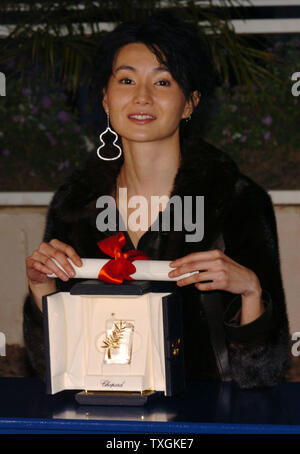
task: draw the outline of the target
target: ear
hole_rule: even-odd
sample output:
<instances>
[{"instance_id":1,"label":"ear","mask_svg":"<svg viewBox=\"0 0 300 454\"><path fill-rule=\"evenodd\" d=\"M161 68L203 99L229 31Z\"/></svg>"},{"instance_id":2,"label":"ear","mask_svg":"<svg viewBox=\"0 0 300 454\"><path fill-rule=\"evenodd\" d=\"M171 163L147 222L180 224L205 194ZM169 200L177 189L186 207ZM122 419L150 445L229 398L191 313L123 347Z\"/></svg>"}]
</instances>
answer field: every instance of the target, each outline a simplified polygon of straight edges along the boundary
<instances>
[{"instance_id":1,"label":"ear","mask_svg":"<svg viewBox=\"0 0 300 454\"><path fill-rule=\"evenodd\" d=\"M106 113L107 111L108 113L109 108L108 110L107 94L106 90L103 88L102 92L103 96L102 101L102 105Z\"/></svg>"},{"instance_id":2,"label":"ear","mask_svg":"<svg viewBox=\"0 0 300 454\"><path fill-rule=\"evenodd\" d=\"M199 91L195 90L192 94L189 100L186 102L184 110L182 117L182 119L185 119L190 117L200 101L201 95L201 94Z\"/></svg>"}]
</instances>

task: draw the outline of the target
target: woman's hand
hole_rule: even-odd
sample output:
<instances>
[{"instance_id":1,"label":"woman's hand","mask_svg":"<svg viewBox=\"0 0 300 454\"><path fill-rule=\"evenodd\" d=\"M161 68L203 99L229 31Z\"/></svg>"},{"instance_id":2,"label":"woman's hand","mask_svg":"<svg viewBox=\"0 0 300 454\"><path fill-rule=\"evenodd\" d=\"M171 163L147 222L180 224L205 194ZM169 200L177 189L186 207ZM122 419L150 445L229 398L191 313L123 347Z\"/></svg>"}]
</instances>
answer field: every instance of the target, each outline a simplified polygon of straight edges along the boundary
<instances>
[{"instance_id":1,"label":"woman's hand","mask_svg":"<svg viewBox=\"0 0 300 454\"><path fill-rule=\"evenodd\" d=\"M176 268L169 273L169 277L176 277L189 272L198 271L200 272L177 281L177 286L182 286L194 284L197 289L202 291L209 290L222 290L242 295L242 302L241 325L251 322L261 315L264 310L261 295L262 291L259 280L255 273L251 270L234 261L227 256L220 250L212 250L208 251L192 253L184 257L178 259L170 263L170 266Z\"/></svg>"},{"instance_id":2,"label":"woman's hand","mask_svg":"<svg viewBox=\"0 0 300 454\"><path fill-rule=\"evenodd\" d=\"M46 274L56 274L56 276L64 281L68 281L69 277L74 277L76 272L67 259L70 258L75 265L81 267L82 263L80 258L74 249L70 246L56 239L52 239L49 243L45 242L42 242L37 250L35 250L31 256L27 257L26 262L27 275L29 283L34 285L39 284L43 284L52 280ZM55 259L62 267L64 271L59 268L52 259Z\"/></svg>"},{"instance_id":3,"label":"woman's hand","mask_svg":"<svg viewBox=\"0 0 300 454\"><path fill-rule=\"evenodd\" d=\"M198 271L200 273L178 280L176 285L183 286L194 283L197 289L202 290L224 290L236 294L250 295L259 291L260 287L259 281L254 272L232 260L220 250L212 250L208 251L192 253L184 257L178 259L170 263L170 267L177 268L169 273L169 277L176 277L189 272Z\"/></svg>"}]
</instances>

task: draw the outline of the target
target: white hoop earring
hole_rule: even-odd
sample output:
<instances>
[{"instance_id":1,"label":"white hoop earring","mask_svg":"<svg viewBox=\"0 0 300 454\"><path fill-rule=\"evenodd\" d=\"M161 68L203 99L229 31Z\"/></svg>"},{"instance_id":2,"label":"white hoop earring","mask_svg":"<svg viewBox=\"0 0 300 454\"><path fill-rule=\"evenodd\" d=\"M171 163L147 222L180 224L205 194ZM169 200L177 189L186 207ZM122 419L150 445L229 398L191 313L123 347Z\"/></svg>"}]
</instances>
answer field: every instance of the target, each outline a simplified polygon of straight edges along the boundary
<instances>
[{"instance_id":1,"label":"white hoop earring","mask_svg":"<svg viewBox=\"0 0 300 454\"><path fill-rule=\"evenodd\" d=\"M118 138L118 134L110 128L109 123L109 112L107 112L107 125L106 130L101 133L99 139L100 137L100 142L102 144L98 147L97 152L98 157L103 160L109 161L118 159L122 154L122 150L119 145L117 145ZM115 135L115 138L113 142L113 146L116 147L118 151L118 155L114 157L110 158L103 157L100 152L101 149L106 146L106 145L102 137L102 136L107 133L109 132L114 135Z\"/></svg>"}]
</instances>

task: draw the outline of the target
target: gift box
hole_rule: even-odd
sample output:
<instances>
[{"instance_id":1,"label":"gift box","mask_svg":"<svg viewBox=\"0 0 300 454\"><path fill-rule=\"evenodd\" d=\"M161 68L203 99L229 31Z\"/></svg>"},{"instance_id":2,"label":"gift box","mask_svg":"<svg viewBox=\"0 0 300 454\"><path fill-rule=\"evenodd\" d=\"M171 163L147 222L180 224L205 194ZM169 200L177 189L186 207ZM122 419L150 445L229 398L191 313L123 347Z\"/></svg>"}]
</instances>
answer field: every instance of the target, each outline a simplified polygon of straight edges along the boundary
<instances>
[{"instance_id":1,"label":"gift box","mask_svg":"<svg viewBox=\"0 0 300 454\"><path fill-rule=\"evenodd\" d=\"M47 374L47 392L53 394L65 390L82 390L75 398L80 403L110 405L142 405L152 397L160 395L171 396L183 390L185 385L184 374L182 307L181 297L174 282L129 281L119 285L110 284L95 280L89 280L75 284L70 292L57 292L43 297L43 305Z\"/></svg>"}]
</instances>

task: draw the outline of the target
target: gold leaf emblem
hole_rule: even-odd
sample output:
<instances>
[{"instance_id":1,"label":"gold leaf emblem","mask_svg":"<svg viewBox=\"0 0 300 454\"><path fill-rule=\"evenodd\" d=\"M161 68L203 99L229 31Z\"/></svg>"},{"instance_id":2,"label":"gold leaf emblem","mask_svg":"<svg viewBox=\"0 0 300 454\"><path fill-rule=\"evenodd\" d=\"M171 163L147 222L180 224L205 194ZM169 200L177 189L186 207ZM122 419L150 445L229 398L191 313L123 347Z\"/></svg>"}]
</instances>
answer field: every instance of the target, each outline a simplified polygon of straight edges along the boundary
<instances>
[{"instance_id":1,"label":"gold leaf emblem","mask_svg":"<svg viewBox=\"0 0 300 454\"><path fill-rule=\"evenodd\" d=\"M127 326L127 321L121 321L118 323L114 322L114 328L110 335L105 338L103 342L102 348L107 348L108 358L111 359L111 350L114 349L118 349L120 346L120 342L123 336L124 331Z\"/></svg>"}]
</instances>

